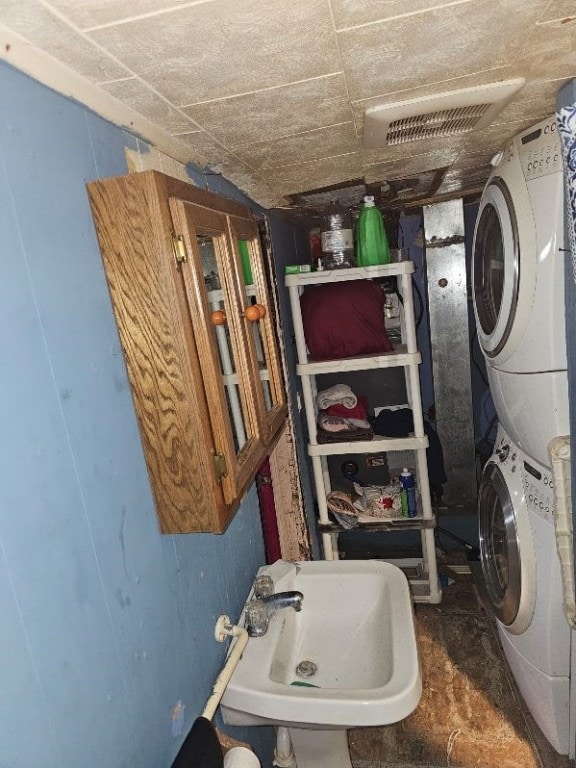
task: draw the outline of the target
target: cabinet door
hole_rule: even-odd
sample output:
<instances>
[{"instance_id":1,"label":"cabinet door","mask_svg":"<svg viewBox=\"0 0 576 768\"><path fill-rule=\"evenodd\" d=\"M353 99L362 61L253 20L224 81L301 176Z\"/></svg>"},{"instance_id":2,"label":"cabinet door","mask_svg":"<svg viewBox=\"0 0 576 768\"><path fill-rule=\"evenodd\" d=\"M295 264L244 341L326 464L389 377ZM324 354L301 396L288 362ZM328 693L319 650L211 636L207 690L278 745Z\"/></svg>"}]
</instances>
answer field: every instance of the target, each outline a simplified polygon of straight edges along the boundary
<instances>
[{"instance_id":1,"label":"cabinet door","mask_svg":"<svg viewBox=\"0 0 576 768\"><path fill-rule=\"evenodd\" d=\"M235 255L226 214L184 200L171 198L170 207L177 236L183 237L187 259L179 264L196 344L202 364L202 371L215 443L225 460L226 472L221 480L226 502L231 502L242 492L263 459L265 446L260 413L262 409L260 376L256 368L256 358L252 351L252 322L244 315L245 303L230 272L234 272ZM257 378L259 387L253 385Z\"/></svg>"},{"instance_id":2,"label":"cabinet door","mask_svg":"<svg viewBox=\"0 0 576 768\"><path fill-rule=\"evenodd\" d=\"M234 247L235 259L234 269L230 270L230 279L235 282L234 288L240 295L244 308L244 316L248 315L248 333L250 337L249 351L253 359L253 367L256 373L255 388L263 421L262 430L265 442L269 441L282 425L286 412L285 397L275 331L273 313L264 265L258 229L256 222L231 215L228 217L232 242ZM259 309L257 317L254 311L254 306Z\"/></svg>"},{"instance_id":3,"label":"cabinet door","mask_svg":"<svg viewBox=\"0 0 576 768\"><path fill-rule=\"evenodd\" d=\"M166 533L201 531L223 532L267 453L271 451L283 425L286 411L271 315L252 306L259 303L267 307L266 274L261 260L257 230L248 207L153 171L88 183L90 201L124 354L161 530ZM241 253L245 253L254 277L246 284L242 277Z\"/></svg>"},{"instance_id":4,"label":"cabinet door","mask_svg":"<svg viewBox=\"0 0 576 768\"><path fill-rule=\"evenodd\" d=\"M161 530L165 533L180 533L196 531L224 532L234 507L225 499L221 476L222 466L218 459L221 448L208 415L216 406L206 395L204 384L204 361L198 356L188 305L181 287L182 277L174 257L172 224L162 178L155 174L137 174L91 183L89 189L91 206L127 368L147 466Z\"/></svg>"}]
</instances>

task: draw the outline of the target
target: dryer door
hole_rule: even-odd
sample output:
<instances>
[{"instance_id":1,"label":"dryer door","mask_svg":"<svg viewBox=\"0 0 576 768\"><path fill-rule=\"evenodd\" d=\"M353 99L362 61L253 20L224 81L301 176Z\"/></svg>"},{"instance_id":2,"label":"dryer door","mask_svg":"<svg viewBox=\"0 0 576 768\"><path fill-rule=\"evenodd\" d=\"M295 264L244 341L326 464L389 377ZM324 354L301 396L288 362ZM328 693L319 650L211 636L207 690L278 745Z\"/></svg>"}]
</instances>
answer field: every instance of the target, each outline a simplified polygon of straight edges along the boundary
<instances>
[{"instance_id":1,"label":"dryer door","mask_svg":"<svg viewBox=\"0 0 576 768\"><path fill-rule=\"evenodd\" d=\"M486 187L480 205L474 239L473 266L473 286L474 304L479 337L485 357L492 358L499 354L507 343L513 326L517 308L519 281L519 244L517 220L508 187L501 177L495 176Z\"/></svg>"},{"instance_id":2,"label":"dryer door","mask_svg":"<svg viewBox=\"0 0 576 768\"><path fill-rule=\"evenodd\" d=\"M517 508L524 503L521 489L511 488L506 479L509 470L502 469L493 461L489 461L484 470L480 486L478 505L481 561L489 600L497 618L510 633L517 634L524 632L529 626L535 606L535 566L532 540L526 510Z\"/></svg>"}]
</instances>

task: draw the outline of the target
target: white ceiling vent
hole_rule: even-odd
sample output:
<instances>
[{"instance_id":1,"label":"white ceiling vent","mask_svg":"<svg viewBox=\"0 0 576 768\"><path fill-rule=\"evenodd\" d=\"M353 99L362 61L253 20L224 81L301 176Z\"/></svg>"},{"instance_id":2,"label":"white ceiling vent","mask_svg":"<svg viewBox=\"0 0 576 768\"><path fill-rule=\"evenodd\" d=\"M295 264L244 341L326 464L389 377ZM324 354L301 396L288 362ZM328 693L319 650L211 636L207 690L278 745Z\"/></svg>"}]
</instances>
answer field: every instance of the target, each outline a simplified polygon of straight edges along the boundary
<instances>
[{"instance_id":1,"label":"white ceiling vent","mask_svg":"<svg viewBox=\"0 0 576 768\"><path fill-rule=\"evenodd\" d=\"M370 107L365 111L364 138L364 147L369 148L377 148L437 137L448 137L464 133L487 126L522 87L526 81L522 78L444 93L409 100Z\"/></svg>"}]
</instances>

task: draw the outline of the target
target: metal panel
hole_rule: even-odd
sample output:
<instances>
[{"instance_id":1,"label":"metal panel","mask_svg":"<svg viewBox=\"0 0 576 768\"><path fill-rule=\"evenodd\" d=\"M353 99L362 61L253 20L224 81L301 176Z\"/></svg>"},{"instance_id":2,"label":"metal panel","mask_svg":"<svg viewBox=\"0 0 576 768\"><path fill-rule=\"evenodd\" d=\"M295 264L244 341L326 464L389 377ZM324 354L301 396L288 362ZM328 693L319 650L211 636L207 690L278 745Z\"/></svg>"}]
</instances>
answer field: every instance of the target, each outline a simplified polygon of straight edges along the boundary
<instances>
[{"instance_id":1,"label":"metal panel","mask_svg":"<svg viewBox=\"0 0 576 768\"><path fill-rule=\"evenodd\" d=\"M468 321L468 302L463 205L462 200L454 200L424 207L424 221L430 322L437 429L443 448L445 465L448 481L445 486L443 501L451 512L471 512L475 509L477 487L471 387L469 326Z\"/></svg>"}]
</instances>

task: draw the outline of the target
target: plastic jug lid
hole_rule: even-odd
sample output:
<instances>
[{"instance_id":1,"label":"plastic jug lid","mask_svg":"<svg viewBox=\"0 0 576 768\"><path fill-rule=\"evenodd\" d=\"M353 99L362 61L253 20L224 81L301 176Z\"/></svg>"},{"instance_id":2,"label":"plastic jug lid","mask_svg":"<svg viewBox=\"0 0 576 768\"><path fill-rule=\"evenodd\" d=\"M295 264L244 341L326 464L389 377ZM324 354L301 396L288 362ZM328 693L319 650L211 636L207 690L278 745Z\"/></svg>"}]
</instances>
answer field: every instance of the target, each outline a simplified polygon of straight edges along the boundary
<instances>
[{"instance_id":1,"label":"plastic jug lid","mask_svg":"<svg viewBox=\"0 0 576 768\"><path fill-rule=\"evenodd\" d=\"M374 196L364 196L364 206L367 207L374 207L375 203L374 202Z\"/></svg>"}]
</instances>

